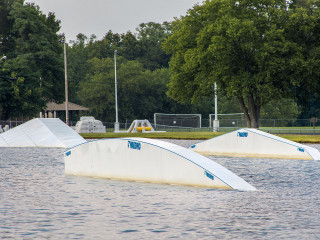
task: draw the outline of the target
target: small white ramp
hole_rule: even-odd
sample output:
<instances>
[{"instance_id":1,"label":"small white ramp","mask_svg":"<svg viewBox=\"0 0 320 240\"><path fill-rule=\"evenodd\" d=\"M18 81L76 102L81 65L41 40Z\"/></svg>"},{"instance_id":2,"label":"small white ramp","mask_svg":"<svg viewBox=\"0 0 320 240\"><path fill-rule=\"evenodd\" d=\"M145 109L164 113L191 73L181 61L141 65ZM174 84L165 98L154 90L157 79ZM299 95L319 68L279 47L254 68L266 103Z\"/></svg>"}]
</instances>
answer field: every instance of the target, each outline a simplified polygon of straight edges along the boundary
<instances>
[{"instance_id":1,"label":"small white ramp","mask_svg":"<svg viewBox=\"0 0 320 240\"><path fill-rule=\"evenodd\" d=\"M36 118L0 134L0 147L53 147L70 148L75 146L86 142L87 141L83 138L72 129L64 123L58 118Z\"/></svg>"},{"instance_id":2,"label":"small white ramp","mask_svg":"<svg viewBox=\"0 0 320 240\"><path fill-rule=\"evenodd\" d=\"M88 142L67 150L65 153L65 173L69 175L82 176L144 182L187 185L212 188L233 189L248 191L252 191L257 190L243 179L214 161L187 149L177 145L159 140L143 138L117 138L115 139L106 139Z\"/></svg>"},{"instance_id":3,"label":"small white ramp","mask_svg":"<svg viewBox=\"0 0 320 240\"><path fill-rule=\"evenodd\" d=\"M262 131L255 129L249 129L245 128L216 137L190 146L189 149L204 155L230 156L243 157L254 157L271 158L294 159L316 160L320 160L320 154L318 150L314 148L288 140Z\"/></svg>"}]
</instances>

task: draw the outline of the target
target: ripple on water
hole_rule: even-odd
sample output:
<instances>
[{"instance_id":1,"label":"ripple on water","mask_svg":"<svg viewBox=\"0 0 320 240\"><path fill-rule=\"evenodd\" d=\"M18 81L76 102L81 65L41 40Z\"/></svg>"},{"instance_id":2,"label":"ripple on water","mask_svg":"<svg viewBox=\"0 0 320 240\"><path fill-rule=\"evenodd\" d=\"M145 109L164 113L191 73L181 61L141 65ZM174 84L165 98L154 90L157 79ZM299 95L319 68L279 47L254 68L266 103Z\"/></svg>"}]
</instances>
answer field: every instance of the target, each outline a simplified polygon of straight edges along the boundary
<instances>
[{"instance_id":1,"label":"ripple on water","mask_svg":"<svg viewBox=\"0 0 320 240\"><path fill-rule=\"evenodd\" d=\"M259 190L255 192L248 192L142 183L114 181L102 179L64 176L63 149L37 148L1 148L0 165L0 238L27 239L146 239L154 238L159 239L177 238L198 239L317 239L320 234L320 206L319 202L320 164L316 161L311 161L214 157L210 158L226 167L247 181ZM172 142L187 147L195 143L195 141L170 140Z\"/></svg>"}]
</instances>

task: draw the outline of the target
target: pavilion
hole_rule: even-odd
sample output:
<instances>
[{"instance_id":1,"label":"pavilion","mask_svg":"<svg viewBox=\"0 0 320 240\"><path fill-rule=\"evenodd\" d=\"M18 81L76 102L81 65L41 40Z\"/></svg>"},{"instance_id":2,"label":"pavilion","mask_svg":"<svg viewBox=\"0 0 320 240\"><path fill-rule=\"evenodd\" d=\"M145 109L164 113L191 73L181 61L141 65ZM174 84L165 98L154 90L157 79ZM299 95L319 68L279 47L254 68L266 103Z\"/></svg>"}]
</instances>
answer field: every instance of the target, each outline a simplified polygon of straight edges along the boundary
<instances>
[{"instance_id":1,"label":"pavilion","mask_svg":"<svg viewBox=\"0 0 320 240\"><path fill-rule=\"evenodd\" d=\"M47 102L47 107L45 110L44 118L56 118L57 116L57 112L65 112L66 107L65 106L65 102L61 104L53 103L55 102L49 102L48 104ZM89 111L89 108L70 102L68 102L68 110L70 113L78 111L81 116L83 112L88 111Z\"/></svg>"}]
</instances>

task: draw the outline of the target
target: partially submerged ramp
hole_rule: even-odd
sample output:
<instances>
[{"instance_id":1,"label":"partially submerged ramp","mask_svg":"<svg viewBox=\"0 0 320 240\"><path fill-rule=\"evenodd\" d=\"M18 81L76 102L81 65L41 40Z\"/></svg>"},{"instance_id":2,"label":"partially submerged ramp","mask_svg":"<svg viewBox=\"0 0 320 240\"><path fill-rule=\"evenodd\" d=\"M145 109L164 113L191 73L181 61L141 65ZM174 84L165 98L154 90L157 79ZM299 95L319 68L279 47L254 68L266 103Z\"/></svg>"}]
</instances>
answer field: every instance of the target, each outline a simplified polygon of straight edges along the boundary
<instances>
[{"instance_id":1,"label":"partially submerged ramp","mask_svg":"<svg viewBox=\"0 0 320 240\"><path fill-rule=\"evenodd\" d=\"M320 154L318 150L314 148L288 140L262 131L255 129L250 129L245 128L219 136L196 144L190 146L189 149L204 155L230 156L243 157L279 158L286 159L320 160Z\"/></svg>"},{"instance_id":2,"label":"partially submerged ramp","mask_svg":"<svg viewBox=\"0 0 320 240\"><path fill-rule=\"evenodd\" d=\"M255 188L232 172L215 162L199 154L177 145L159 140L143 138L118 138L116 139L106 139L88 142L72 148L65 152L65 174L72 175L94 177L122 180L147 182L173 184L187 185L212 188L234 189L241 190L256 190Z\"/></svg>"},{"instance_id":3,"label":"partially submerged ramp","mask_svg":"<svg viewBox=\"0 0 320 240\"><path fill-rule=\"evenodd\" d=\"M0 147L53 147L70 148L82 143L87 142L82 137L58 118L36 118L0 134Z\"/></svg>"}]
</instances>

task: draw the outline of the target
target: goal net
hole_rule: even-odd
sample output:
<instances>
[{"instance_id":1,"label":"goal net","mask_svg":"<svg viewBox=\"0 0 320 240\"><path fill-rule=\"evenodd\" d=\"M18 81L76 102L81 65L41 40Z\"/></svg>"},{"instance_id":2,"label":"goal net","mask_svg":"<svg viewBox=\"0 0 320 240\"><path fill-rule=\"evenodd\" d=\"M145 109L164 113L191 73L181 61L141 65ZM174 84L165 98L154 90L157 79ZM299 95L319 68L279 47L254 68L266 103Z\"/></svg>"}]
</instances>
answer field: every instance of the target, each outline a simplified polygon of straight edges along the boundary
<instances>
[{"instance_id":1,"label":"goal net","mask_svg":"<svg viewBox=\"0 0 320 240\"><path fill-rule=\"evenodd\" d=\"M159 113L155 113L154 116L154 122L155 126L158 125L182 127L201 128L201 114L169 114Z\"/></svg>"},{"instance_id":2,"label":"goal net","mask_svg":"<svg viewBox=\"0 0 320 240\"><path fill-rule=\"evenodd\" d=\"M244 118L244 113L230 113L228 114L217 114L218 120L220 121L220 125L225 125L225 123L229 123L229 122L231 123L226 125L229 125L231 127L237 123L234 121L238 121L237 122L241 120L245 121ZM213 125L213 120L215 120L215 114L209 114L209 127L212 127Z\"/></svg>"}]
</instances>

